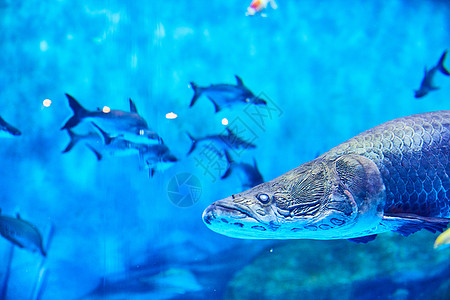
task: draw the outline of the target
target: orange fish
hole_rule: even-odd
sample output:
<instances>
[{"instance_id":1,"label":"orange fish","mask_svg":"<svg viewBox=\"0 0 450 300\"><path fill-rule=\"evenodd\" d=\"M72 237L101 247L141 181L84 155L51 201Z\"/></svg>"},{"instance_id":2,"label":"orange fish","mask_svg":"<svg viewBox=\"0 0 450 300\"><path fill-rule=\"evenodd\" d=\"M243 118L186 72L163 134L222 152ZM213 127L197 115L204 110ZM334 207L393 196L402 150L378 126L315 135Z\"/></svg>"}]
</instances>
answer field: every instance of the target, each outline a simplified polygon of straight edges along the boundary
<instances>
[{"instance_id":1,"label":"orange fish","mask_svg":"<svg viewBox=\"0 0 450 300\"><path fill-rule=\"evenodd\" d=\"M247 9L246 16L253 15L260 13L262 17L266 17L267 16L264 12L263 14L262 12L267 6L270 2L272 9L277 9L278 6L277 5L275 1L276 0L253 0L250 5Z\"/></svg>"}]
</instances>

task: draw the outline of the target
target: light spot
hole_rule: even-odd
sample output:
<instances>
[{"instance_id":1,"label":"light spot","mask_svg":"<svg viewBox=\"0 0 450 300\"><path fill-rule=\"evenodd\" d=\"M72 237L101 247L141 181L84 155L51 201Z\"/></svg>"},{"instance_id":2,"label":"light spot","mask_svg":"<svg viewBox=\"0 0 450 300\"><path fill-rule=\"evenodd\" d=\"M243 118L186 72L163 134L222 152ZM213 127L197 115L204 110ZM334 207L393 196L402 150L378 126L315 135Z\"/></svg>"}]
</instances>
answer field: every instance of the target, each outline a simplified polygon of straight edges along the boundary
<instances>
[{"instance_id":1,"label":"light spot","mask_svg":"<svg viewBox=\"0 0 450 300\"><path fill-rule=\"evenodd\" d=\"M43 52L47 51L49 47L47 42L44 40L40 42L40 50Z\"/></svg>"},{"instance_id":2,"label":"light spot","mask_svg":"<svg viewBox=\"0 0 450 300\"><path fill-rule=\"evenodd\" d=\"M168 119L173 119L177 118L177 114L176 114L172 112L168 113L166 115L167 120Z\"/></svg>"},{"instance_id":3,"label":"light spot","mask_svg":"<svg viewBox=\"0 0 450 300\"><path fill-rule=\"evenodd\" d=\"M104 106L102 110L104 113L108 113L112 110L107 106Z\"/></svg>"},{"instance_id":4,"label":"light spot","mask_svg":"<svg viewBox=\"0 0 450 300\"><path fill-rule=\"evenodd\" d=\"M228 119L227 118L223 118L221 122L223 126L224 124L225 126L228 125Z\"/></svg>"},{"instance_id":5,"label":"light spot","mask_svg":"<svg viewBox=\"0 0 450 300\"><path fill-rule=\"evenodd\" d=\"M51 105L52 101L49 99L45 99L43 102L43 106L45 107L49 107Z\"/></svg>"},{"instance_id":6,"label":"light spot","mask_svg":"<svg viewBox=\"0 0 450 300\"><path fill-rule=\"evenodd\" d=\"M66 40L73 40L73 38L74 38L72 34L67 34L66 38L68 39Z\"/></svg>"}]
</instances>

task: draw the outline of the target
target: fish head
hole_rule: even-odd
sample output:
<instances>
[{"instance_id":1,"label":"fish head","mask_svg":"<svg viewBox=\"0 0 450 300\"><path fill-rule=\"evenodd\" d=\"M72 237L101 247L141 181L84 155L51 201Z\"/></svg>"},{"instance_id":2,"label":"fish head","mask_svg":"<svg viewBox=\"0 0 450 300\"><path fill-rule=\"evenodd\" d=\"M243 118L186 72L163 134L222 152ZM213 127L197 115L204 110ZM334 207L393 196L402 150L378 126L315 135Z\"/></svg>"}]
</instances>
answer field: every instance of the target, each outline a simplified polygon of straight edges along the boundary
<instances>
[{"instance_id":1,"label":"fish head","mask_svg":"<svg viewBox=\"0 0 450 300\"><path fill-rule=\"evenodd\" d=\"M428 90L423 88L422 88L418 90L415 90L414 93L414 97L416 98L420 98L424 96L428 93Z\"/></svg>"},{"instance_id":2,"label":"fish head","mask_svg":"<svg viewBox=\"0 0 450 300\"><path fill-rule=\"evenodd\" d=\"M249 190L215 202L206 209L203 214L203 222L214 231L232 237L258 239L297 239L301 238L318 239L338 239L359 236L365 231L372 229L379 223L382 217L385 197L384 188L380 174L374 163L367 158L361 159L347 157L330 162L317 159L307 163L271 181L259 185Z\"/></svg>"},{"instance_id":3,"label":"fish head","mask_svg":"<svg viewBox=\"0 0 450 300\"><path fill-rule=\"evenodd\" d=\"M138 144L161 144L162 142L162 138L154 131L150 129L141 127L138 127L133 129L129 131L125 131L121 132L125 139Z\"/></svg>"},{"instance_id":4,"label":"fish head","mask_svg":"<svg viewBox=\"0 0 450 300\"><path fill-rule=\"evenodd\" d=\"M259 97L255 96L254 97L250 99L250 102L256 105L267 105L267 101Z\"/></svg>"}]
</instances>

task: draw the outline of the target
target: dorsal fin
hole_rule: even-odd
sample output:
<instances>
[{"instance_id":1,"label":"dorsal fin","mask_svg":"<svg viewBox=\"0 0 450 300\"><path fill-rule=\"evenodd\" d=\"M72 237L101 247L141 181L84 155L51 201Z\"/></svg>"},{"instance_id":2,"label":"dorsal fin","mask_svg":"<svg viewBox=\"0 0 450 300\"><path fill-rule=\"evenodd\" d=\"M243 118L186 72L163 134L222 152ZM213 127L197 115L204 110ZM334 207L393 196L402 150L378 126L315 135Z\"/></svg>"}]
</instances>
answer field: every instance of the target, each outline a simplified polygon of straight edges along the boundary
<instances>
[{"instance_id":1,"label":"dorsal fin","mask_svg":"<svg viewBox=\"0 0 450 300\"><path fill-rule=\"evenodd\" d=\"M135 113L137 113L137 109L135 104L134 103L131 98L129 98L130 108L130 112Z\"/></svg>"},{"instance_id":2,"label":"dorsal fin","mask_svg":"<svg viewBox=\"0 0 450 300\"><path fill-rule=\"evenodd\" d=\"M20 214L18 213L16 213L16 215L17 219L21 220Z\"/></svg>"},{"instance_id":3,"label":"dorsal fin","mask_svg":"<svg viewBox=\"0 0 450 300\"><path fill-rule=\"evenodd\" d=\"M228 126L226 129L226 130L228 134L228 136L235 136L234 132L230 129L229 128Z\"/></svg>"},{"instance_id":4,"label":"dorsal fin","mask_svg":"<svg viewBox=\"0 0 450 300\"><path fill-rule=\"evenodd\" d=\"M238 86L244 86L244 84L241 78L237 75L235 75L235 76L237 83Z\"/></svg>"}]
</instances>

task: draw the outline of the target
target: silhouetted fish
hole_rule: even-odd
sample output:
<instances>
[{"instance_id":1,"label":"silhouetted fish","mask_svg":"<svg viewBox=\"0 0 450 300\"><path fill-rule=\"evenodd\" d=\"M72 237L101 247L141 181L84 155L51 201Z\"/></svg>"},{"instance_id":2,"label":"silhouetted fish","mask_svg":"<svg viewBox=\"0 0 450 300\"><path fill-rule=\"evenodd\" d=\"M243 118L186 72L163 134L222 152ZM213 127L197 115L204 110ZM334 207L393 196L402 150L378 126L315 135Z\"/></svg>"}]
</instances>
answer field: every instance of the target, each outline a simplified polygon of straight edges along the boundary
<instances>
[{"instance_id":1,"label":"silhouetted fish","mask_svg":"<svg viewBox=\"0 0 450 300\"><path fill-rule=\"evenodd\" d=\"M14 127L11 124L7 123L0 115L0 137L10 137L17 136L21 135L21 133L18 129Z\"/></svg>"},{"instance_id":2,"label":"silhouetted fish","mask_svg":"<svg viewBox=\"0 0 450 300\"><path fill-rule=\"evenodd\" d=\"M239 162L241 163L235 162L227 150L224 150L227 161L229 165L227 169L221 178L224 179L231 175L235 170L240 170L243 175L242 186L245 188L251 188L255 186L264 182L263 178L258 168L255 160L253 160L253 166L247 163Z\"/></svg>"},{"instance_id":3,"label":"silhouetted fish","mask_svg":"<svg viewBox=\"0 0 450 300\"><path fill-rule=\"evenodd\" d=\"M196 148L199 143L204 142L213 142L219 145L220 149L223 150L225 149L254 148L257 146L242 139L235 134L228 128L226 128L227 134L211 135L200 138L194 138L191 134L187 133L192 142L191 148L188 153L188 155L192 153Z\"/></svg>"},{"instance_id":4,"label":"silhouetted fish","mask_svg":"<svg viewBox=\"0 0 450 300\"><path fill-rule=\"evenodd\" d=\"M75 114L65 123L62 129L70 129L76 126L85 119L96 122L102 129L112 136L116 137L120 136L129 141L137 143L143 143L152 144L161 142L161 139L156 132L150 130L147 123L137 112L136 106L130 98L130 112L115 110L105 110L89 111L84 108L70 95L66 94L70 106Z\"/></svg>"},{"instance_id":5,"label":"silhouetted fish","mask_svg":"<svg viewBox=\"0 0 450 300\"><path fill-rule=\"evenodd\" d=\"M196 102L201 95L205 95L211 100L214 105L216 112L220 111L223 107L228 107L234 104L239 103L252 103L258 105L266 105L267 103L265 100L258 97L253 94L244 84L241 78L235 75L237 83L237 85L223 84L211 85L208 87L198 87L195 83L191 82L190 84L194 91L194 95L191 101L190 107L192 107Z\"/></svg>"},{"instance_id":6,"label":"silhouetted fish","mask_svg":"<svg viewBox=\"0 0 450 300\"><path fill-rule=\"evenodd\" d=\"M139 153L141 161L144 162L144 166L149 169L149 176L152 178L156 171L162 171L167 169L179 160L170 152L168 147L164 144L158 144L156 145L141 145L139 148Z\"/></svg>"},{"instance_id":7,"label":"silhouetted fish","mask_svg":"<svg viewBox=\"0 0 450 300\"><path fill-rule=\"evenodd\" d=\"M20 248L24 248L28 250L33 252L37 250L44 256L46 256L46 252L44 249L42 236L38 229L32 224L20 218L19 214L17 214L17 218L1 215L0 218L0 234L5 238Z\"/></svg>"},{"instance_id":8,"label":"silhouetted fish","mask_svg":"<svg viewBox=\"0 0 450 300\"><path fill-rule=\"evenodd\" d=\"M437 65L429 70L428 71L425 67L424 77L421 83L421 85L419 89L415 91L415 97L418 98L425 96L428 92L439 89L439 87L434 86L433 83L434 77L437 71L439 71L445 75L449 76L450 75L450 71L447 70L444 65L444 61L447 53L447 51L444 51Z\"/></svg>"}]
</instances>

